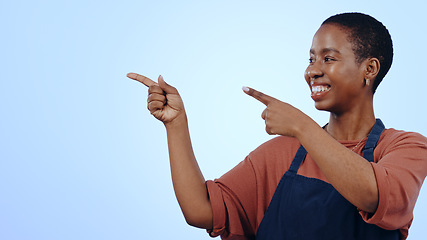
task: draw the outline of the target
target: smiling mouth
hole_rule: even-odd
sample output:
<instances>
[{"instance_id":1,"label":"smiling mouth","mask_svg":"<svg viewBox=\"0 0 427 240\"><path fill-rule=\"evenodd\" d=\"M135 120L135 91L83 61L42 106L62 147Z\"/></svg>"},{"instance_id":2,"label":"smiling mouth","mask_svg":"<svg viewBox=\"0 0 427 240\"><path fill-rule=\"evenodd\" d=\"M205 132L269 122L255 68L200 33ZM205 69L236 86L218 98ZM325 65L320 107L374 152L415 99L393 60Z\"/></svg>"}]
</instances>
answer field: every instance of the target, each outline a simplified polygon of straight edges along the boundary
<instances>
[{"instance_id":1,"label":"smiling mouth","mask_svg":"<svg viewBox=\"0 0 427 240\"><path fill-rule=\"evenodd\" d=\"M318 95L330 91L330 86L328 85L318 85L316 86L312 86L311 92L312 90L312 96L314 95Z\"/></svg>"}]
</instances>

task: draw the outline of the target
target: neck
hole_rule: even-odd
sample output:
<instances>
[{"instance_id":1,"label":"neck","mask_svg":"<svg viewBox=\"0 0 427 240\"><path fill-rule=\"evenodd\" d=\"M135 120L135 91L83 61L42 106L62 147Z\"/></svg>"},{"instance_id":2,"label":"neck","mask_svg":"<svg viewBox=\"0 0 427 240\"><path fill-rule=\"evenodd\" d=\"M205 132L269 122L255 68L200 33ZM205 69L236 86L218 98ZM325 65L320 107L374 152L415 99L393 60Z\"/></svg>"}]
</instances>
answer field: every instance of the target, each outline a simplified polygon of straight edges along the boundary
<instances>
[{"instance_id":1,"label":"neck","mask_svg":"<svg viewBox=\"0 0 427 240\"><path fill-rule=\"evenodd\" d=\"M373 107L369 108L369 107L355 113L339 114L331 113L328 125L326 127L326 131L333 137L338 140L359 140L364 138L368 135L376 121L375 116L373 111Z\"/></svg>"}]
</instances>

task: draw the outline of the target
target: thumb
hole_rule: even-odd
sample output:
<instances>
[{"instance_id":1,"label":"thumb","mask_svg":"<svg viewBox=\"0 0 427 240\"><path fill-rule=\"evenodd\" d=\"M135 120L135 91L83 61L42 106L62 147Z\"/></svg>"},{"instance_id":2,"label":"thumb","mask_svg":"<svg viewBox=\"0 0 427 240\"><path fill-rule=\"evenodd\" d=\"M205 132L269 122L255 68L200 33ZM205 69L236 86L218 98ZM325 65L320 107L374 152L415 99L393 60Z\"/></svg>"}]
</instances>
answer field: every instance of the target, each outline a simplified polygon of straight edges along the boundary
<instances>
[{"instance_id":1,"label":"thumb","mask_svg":"<svg viewBox=\"0 0 427 240\"><path fill-rule=\"evenodd\" d=\"M178 94L178 92L176 88L166 83L161 75L160 75L158 79L158 83L160 87L165 93L170 94Z\"/></svg>"}]
</instances>

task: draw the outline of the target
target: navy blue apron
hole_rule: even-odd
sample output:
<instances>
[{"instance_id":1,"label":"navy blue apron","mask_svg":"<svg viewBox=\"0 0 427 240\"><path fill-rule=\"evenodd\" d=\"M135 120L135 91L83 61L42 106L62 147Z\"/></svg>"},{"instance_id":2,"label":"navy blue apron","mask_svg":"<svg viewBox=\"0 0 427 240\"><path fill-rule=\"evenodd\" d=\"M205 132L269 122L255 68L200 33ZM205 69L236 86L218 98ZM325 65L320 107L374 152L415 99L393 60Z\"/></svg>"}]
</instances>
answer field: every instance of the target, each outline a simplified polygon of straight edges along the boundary
<instances>
[{"instance_id":1,"label":"navy blue apron","mask_svg":"<svg viewBox=\"0 0 427 240\"><path fill-rule=\"evenodd\" d=\"M289 169L283 176L278 185L271 201L257 231L256 240L292 239L317 240L329 239L346 240L376 240L381 239L392 240L396 240L400 239L400 235L399 230L385 230L375 225L366 223L360 215L356 207L349 202L342 196L335 189L332 185L316 178L310 178L296 174L307 153L308 152L301 145ZM373 151L377 144L381 134L385 128L380 119L377 119L375 124L369 135L365 146L362 151L364 158L373 163Z\"/></svg>"}]
</instances>

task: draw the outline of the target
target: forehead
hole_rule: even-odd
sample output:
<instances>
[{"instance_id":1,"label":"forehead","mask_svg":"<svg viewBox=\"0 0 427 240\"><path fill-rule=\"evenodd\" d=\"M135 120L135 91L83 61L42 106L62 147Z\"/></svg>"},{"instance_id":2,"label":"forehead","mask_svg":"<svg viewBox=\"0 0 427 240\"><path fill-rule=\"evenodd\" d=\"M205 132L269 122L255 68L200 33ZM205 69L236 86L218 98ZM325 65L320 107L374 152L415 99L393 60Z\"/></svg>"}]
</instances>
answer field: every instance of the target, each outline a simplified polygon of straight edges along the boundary
<instances>
[{"instance_id":1,"label":"forehead","mask_svg":"<svg viewBox=\"0 0 427 240\"><path fill-rule=\"evenodd\" d=\"M318 30L315 34L313 38L312 45L310 51L312 53L320 53L326 50L334 50L337 52L344 54L353 54L352 44L349 40L349 36L347 30L344 28L334 24L323 24Z\"/></svg>"}]
</instances>

